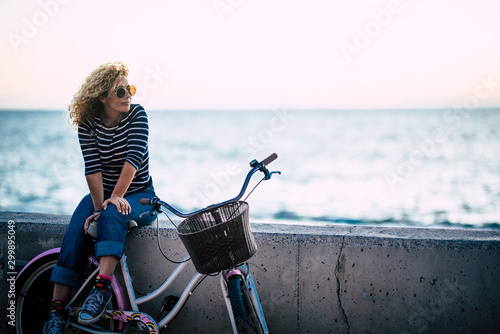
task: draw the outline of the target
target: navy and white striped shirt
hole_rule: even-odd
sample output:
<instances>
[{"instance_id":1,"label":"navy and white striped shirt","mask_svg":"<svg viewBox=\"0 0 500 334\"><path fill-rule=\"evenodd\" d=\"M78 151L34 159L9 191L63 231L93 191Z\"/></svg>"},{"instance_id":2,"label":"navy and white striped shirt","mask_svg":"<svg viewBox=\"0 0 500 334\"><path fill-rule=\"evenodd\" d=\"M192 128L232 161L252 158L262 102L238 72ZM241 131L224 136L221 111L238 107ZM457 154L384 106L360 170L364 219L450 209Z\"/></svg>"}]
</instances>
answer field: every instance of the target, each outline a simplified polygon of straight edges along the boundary
<instances>
[{"instance_id":1,"label":"navy and white striped shirt","mask_svg":"<svg viewBox=\"0 0 500 334\"><path fill-rule=\"evenodd\" d=\"M121 173L123 166L126 161L133 165L137 170L132 182L127 191L126 195L148 189L153 184L149 172L149 162L148 139L149 131L147 114L142 106L137 104L131 106L129 111L116 126L110 127L105 126L99 115L93 119L80 124L78 128L78 136L85 164L85 175L102 172L104 192L112 193Z\"/></svg>"}]
</instances>

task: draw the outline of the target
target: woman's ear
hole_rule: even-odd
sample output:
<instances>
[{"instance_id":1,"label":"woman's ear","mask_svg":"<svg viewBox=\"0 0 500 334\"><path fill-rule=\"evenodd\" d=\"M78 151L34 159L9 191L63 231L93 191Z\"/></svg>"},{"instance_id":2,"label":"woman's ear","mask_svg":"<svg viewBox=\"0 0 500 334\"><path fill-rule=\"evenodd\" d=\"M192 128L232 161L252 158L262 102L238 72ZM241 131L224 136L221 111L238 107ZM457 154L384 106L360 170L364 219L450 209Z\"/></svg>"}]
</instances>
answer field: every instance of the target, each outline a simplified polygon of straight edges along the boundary
<instances>
[{"instance_id":1,"label":"woman's ear","mask_svg":"<svg viewBox=\"0 0 500 334\"><path fill-rule=\"evenodd\" d=\"M107 94L102 94L99 96L99 100L103 103L105 103L107 99Z\"/></svg>"}]
</instances>

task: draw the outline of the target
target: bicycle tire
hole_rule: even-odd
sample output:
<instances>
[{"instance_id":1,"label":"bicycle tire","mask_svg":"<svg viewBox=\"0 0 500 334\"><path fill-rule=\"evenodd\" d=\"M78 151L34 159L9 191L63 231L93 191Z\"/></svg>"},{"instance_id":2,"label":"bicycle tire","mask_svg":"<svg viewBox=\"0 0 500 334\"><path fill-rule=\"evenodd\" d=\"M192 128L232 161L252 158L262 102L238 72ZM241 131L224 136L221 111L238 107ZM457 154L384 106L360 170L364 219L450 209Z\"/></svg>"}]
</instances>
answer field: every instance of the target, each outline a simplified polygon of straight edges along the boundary
<instances>
[{"instance_id":1,"label":"bicycle tire","mask_svg":"<svg viewBox=\"0 0 500 334\"><path fill-rule=\"evenodd\" d=\"M31 264L27 269L20 274L16 280L16 334L35 334L42 333L44 324L48 319L54 284L50 281L52 270L57 263L57 258L59 253L52 253L39 259ZM112 331L116 326L115 321L109 320L104 320L107 327ZM115 310L117 303L114 294L110 304ZM82 300L89 294L82 293Z\"/></svg>"},{"instance_id":2,"label":"bicycle tire","mask_svg":"<svg viewBox=\"0 0 500 334\"><path fill-rule=\"evenodd\" d=\"M264 332L250 297L248 289L247 289L241 276L237 275L234 275L229 278L228 285L228 293L236 325L237 334L263 334Z\"/></svg>"}]
</instances>

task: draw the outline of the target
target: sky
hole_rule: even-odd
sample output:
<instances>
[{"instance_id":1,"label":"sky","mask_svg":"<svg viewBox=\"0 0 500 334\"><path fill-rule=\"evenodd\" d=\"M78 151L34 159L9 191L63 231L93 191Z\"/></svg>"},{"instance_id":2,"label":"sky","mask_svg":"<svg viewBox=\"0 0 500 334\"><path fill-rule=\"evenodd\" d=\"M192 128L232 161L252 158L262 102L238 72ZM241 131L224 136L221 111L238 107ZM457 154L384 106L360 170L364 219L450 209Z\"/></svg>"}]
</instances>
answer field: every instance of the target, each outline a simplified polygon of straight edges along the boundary
<instances>
[{"instance_id":1,"label":"sky","mask_svg":"<svg viewBox=\"0 0 500 334\"><path fill-rule=\"evenodd\" d=\"M116 1L78 0L0 0L0 109L66 109L73 95L88 74L101 63L123 61L130 69L129 82L139 88L134 100L149 109L376 109L399 108L452 108L459 105L475 107L500 107L500 19L500 2L493 0L374 0L251 0Z\"/></svg>"}]
</instances>

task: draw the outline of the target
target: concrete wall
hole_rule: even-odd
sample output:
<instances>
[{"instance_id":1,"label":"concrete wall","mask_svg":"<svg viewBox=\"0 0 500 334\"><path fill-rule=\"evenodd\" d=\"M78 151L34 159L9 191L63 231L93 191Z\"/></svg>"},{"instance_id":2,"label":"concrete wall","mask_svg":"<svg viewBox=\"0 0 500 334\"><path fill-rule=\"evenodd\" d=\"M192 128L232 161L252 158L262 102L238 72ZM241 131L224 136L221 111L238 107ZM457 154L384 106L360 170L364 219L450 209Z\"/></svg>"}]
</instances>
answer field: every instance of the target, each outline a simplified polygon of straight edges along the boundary
<instances>
[{"instance_id":1,"label":"concrete wall","mask_svg":"<svg viewBox=\"0 0 500 334\"><path fill-rule=\"evenodd\" d=\"M251 224L259 247L258 252L251 260L251 268L265 312L271 333L498 333L500 326L500 231L400 228L334 225L324 226L306 226ZM0 282L2 291L7 291L6 260L7 221L12 220L16 222L16 260L20 263L28 260L42 251L59 246L69 217L63 216L32 214L0 213L1 267ZM195 292L181 313L163 333L231 333L220 290L218 278L208 277ZM127 240L127 253L135 287L138 292L146 292L159 286L174 266L162 257L158 249L154 227L136 229ZM160 241L165 253L174 259L181 260L185 251L174 230L164 221L160 220ZM178 295L194 272L191 265L167 294ZM156 316L163 298L159 298L143 310ZM1 318L5 320L6 298L2 292Z\"/></svg>"}]
</instances>

